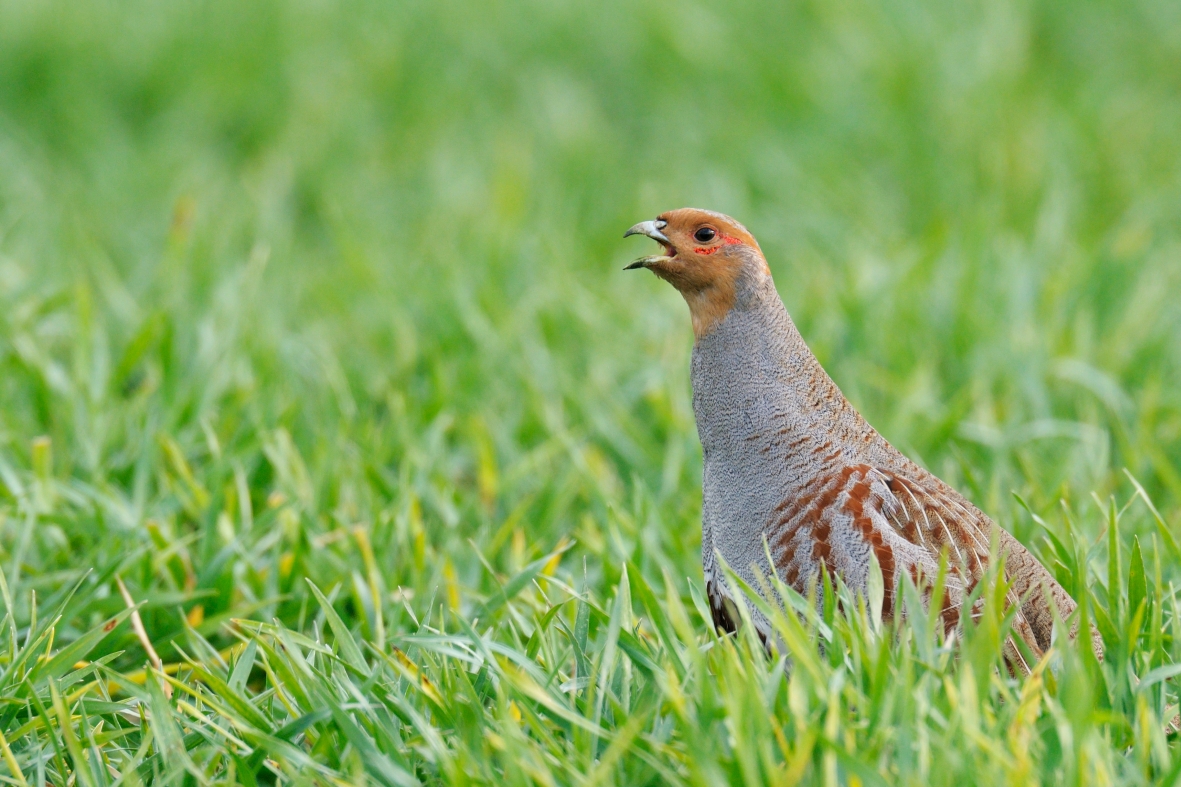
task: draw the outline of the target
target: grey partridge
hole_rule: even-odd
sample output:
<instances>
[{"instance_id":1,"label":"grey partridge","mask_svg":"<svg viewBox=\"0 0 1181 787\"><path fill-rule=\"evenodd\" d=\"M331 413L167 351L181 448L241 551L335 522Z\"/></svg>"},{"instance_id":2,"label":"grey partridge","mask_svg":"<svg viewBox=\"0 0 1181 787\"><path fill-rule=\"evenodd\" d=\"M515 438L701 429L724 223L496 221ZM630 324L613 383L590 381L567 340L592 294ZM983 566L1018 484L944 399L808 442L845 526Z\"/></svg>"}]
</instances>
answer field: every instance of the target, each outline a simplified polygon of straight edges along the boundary
<instances>
[{"instance_id":1,"label":"grey partridge","mask_svg":"<svg viewBox=\"0 0 1181 787\"><path fill-rule=\"evenodd\" d=\"M704 576L715 626L730 631L736 626L730 587L720 572L719 555L751 588L766 588L771 573L803 595L824 569L840 577L854 592L866 594L874 556L883 577L882 618L895 616L903 574L911 576L928 606L943 554L948 566L940 613L948 633L960 625L960 607L987 573L992 540L997 539L1008 589L1007 605L1017 607L1004 655L1011 669L1025 673L1032 665L1013 639L1018 636L1035 659L1049 646L1055 615L1064 621L1076 610L1076 602L1026 548L953 489L903 455L870 426L849 403L809 349L785 309L758 243L740 223L720 213L685 207L633 226L625 235L643 234L661 244L662 253L635 260L627 269L646 268L678 289L689 306L695 338L691 367L694 412L704 456L702 538ZM752 618L765 642L771 634L768 621L754 608ZM1103 645L1092 628L1092 644L1101 659ZM968 614L980 613L980 599Z\"/></svg>"}]
</instances>

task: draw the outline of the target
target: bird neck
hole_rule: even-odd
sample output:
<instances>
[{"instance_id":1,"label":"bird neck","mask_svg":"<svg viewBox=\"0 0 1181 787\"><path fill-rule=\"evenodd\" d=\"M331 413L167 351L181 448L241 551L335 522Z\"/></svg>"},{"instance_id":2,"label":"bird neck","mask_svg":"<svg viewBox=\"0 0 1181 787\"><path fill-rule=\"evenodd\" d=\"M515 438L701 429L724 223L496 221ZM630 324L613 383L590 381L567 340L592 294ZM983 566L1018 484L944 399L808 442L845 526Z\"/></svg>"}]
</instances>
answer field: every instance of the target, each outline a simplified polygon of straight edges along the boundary
<instances>
[{"instance_id":1,"label":"bird neck","mask_svg":"<svg viewBox=\"0 0 1181 787\"><path fill-rule=\"evenodd\" d=\"M707 452L739 433L744 444L754 451L767 439L781 444L795 439L824 437L861 438L872 429L860 418L819 363L792 322L769 276L739 288L734 306L709 334L699 337L693 352L692 373L694 407L702 443ZM728 445L726 453L738 448Z\"/></svg>"}]
</instances>

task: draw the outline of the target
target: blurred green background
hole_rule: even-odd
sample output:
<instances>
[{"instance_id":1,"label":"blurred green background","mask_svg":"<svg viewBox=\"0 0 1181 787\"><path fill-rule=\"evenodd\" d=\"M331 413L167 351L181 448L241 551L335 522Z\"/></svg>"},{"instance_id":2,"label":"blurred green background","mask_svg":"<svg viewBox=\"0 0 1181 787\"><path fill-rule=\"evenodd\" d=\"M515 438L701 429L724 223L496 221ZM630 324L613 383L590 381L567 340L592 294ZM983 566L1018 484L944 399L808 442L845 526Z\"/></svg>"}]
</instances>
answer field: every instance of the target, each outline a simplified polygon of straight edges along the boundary
<instances>
[{"instance_id":1,"label":"blurred green background","mask_svg":"<svg viewBox=\"0 0 1181 787\"><path fill-rule=\"evenodd\" d=\"M508 469L550 450L562 456L488 500L504 510L565 474L588 475L620 495L635 484L675 499L690 532L699 461L687 399L688 319L676 293L645 276L621 273L621 263L648 250L621 230L672 206L697 205L734 214L760 238L792 317L847 395L891 439L1002 517L1014 488L1040 504L1115 489L1125 465L1171 510L1181 491L1180 309L1181 9L1170 3L796 4L792 5L363 3L5 4L0 31L1 444L6 465L27 467L33 437L53 438L55 474L127 497L126 514L106 525L133 530L176 507L160 485L157 434L170 434L196 463L210 460L212 433L266 493L261 443L283 428L308 465L315 510L356 519L389 501L348 464L395 476L406 461L435 476L437 531L476 529L477 465ZM565 515L573 523L591 502L572 487ZM529 540L553 538L564 529L559 518Z\"/></svg>"},{"instance_id":2,"label":"blurred green background","mask_svg":"<svg viewBox=\"0 0 1181 787\"><path fill-rule=\"evenodd\" d=\"M508 573L570 541L562 568L606 589L629 559L647 573L699 578L700 455L688 396L688 312L672 288L621 266L649 248L622 231L664 210L689 205L731 213L759 238L791 316L852 403L896 445L956 486L1029 544L1041 543L1014 490L1051 522L1062 499L1086 521L1094 493L1128 498L1127 468L1175 523L1181 498L1181 5L1167 0L684 2L157 2L0 2L0 560L23 621L32 591L51 596L94 567L66 620L77 632L123 607L110 577L126 579L165 662L187 619L216 643L230 616L306 625L309 576L323 589L341 585L342 612L372 639L374 593L386 598L389 632L403 628L437 596L465 611L496 586L487 569ZM129 666L143 661L130 630L103 644ZM363 565L370 546L380 582Z\"/></svg>"}]
</instances>

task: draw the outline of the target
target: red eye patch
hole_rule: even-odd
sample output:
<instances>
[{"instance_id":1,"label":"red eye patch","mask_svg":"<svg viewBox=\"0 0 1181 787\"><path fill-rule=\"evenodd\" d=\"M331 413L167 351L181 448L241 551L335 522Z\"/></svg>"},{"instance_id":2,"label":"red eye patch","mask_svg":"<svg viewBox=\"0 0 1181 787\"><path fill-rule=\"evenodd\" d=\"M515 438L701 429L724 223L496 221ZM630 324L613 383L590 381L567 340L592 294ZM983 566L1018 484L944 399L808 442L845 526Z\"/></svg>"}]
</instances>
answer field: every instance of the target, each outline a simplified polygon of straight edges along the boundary
<instances>
[{"instance_id":1,"label":"red eye patch","mask_svg":"<svg viewBox=\"0 0 1181 787\"><path fill-rule=\"evenodd\" d=\"M742 243L741 239L719 233L718 237L722 240L723 245L737 245ZM708 256L723 248L720 246L710 248L702 247L693 248L695 253Z\"/></svg>"}]
</instances>

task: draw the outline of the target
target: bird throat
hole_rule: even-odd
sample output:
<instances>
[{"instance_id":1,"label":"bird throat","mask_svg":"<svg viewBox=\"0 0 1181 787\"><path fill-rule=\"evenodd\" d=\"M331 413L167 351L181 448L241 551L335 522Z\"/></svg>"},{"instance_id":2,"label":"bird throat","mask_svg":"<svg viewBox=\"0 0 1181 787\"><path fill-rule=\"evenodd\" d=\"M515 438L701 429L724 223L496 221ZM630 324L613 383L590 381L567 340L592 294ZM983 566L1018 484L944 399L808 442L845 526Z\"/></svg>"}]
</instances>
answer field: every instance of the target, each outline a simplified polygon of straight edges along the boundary
<instances>
[{"instance_id":1,"label":"bird throat","mask_svg":"<svg viewBox=\"0 0 1181 787\"><path fill-rule=\"evenodd\" d=\"M668 282L681 293L689 307L695 338L700 340L714 331L734 307L738 299L739 282L743 269L743 261L735 255L719 254L707 257L686 254L687 259L680 257L670 260L671 264L652 266L653 273Z\"/></svg>"},{"instance_id":2,"label":"bird throat","mask_svg":"<svg viewBox=\"0 0 1181 787\"><path fill-rule=\"evenodd\" d=\"M706 288L691 290L682 290L681 293L689 307L695 339L700 340L712 333L732 309L736 300L736 284L732 281L719 281Z\"/></svg>"}]
</instances>

